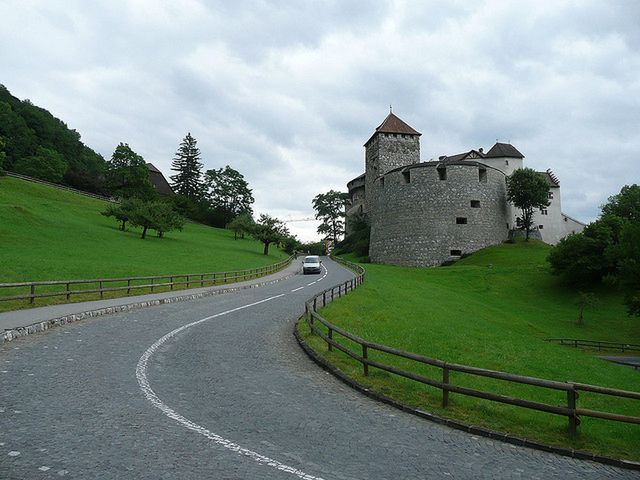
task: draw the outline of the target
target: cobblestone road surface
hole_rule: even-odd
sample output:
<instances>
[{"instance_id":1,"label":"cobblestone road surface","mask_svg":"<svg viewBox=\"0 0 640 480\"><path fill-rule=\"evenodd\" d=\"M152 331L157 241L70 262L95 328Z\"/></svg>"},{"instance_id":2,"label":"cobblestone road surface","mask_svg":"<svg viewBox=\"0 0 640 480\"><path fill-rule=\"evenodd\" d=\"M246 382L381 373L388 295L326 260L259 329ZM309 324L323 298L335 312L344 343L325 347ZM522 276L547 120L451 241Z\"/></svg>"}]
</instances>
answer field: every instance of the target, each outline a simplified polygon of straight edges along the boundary
<instances>
[{"instance_id":1,"label":"cobblestone road surface","mask_svg":"<svg viewBox=\"0 0 640 480\"><path fill-rule=\"evenodd\" d=\"M300 350L291 333L304 300L319 290L351 277L350 273L327 259L328 275L316 283L320 276L297 276L265 287L86 320L0 346L0 479L306 479L547 478L639 478L634 472L501 443L436 425L361 396L315 366ZM148 354L144 375L156 399L155 405L140 388L140 358ZM161 344L155 344L161 337L183 326L222 313L176 333Z\"/></svg>"}]
</instances>

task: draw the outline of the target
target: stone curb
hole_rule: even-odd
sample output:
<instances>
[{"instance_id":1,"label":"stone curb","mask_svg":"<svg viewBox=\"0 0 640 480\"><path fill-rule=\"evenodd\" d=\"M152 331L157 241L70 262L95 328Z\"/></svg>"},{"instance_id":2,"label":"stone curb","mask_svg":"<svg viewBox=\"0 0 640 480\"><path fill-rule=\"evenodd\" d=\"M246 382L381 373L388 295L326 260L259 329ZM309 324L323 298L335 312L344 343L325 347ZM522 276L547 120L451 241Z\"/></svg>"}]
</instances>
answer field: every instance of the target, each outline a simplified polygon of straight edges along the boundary
<instances>
[{"instance_id":1,"label":"stone curb","mask_svg":"<svg viewBox=\"0 0 640 480\"><path fill-rule=\"evenodd\" d=\"M462 431L519 446L527 447L560 455L582 460L587 460L621 468L640 471L640 462L633 461L598 455L583 451L559 447L477 426L467 424L430 413L405 404L379 393L369 389L347 375L324 359L307 344L298 330L298 321L294 326L294 335L299 345L310 358L318 365L352 388L375 400L385 403L405 412L415 415L438 424L444 425Z\"/></svg>"},{"instance_id":2,"label":"stone curb","mask_svg":"<svg viewBox=\"0 0 640 480\"><path fill-rule=\"evenodd\" d=\"M122 312L125 312L159 305L192 300L214 295L229 293L246 289L260 287L276 283L296 275L296 273L292 273L277 279L251 284L201 292L193 294L181 295L160 299L119 305L70 314L39 322L27 326L4 330L2 335L0 345L17 339L25 336L44 332L51 328L71 323L85 319Z\"/></svg>"}]
</instances>

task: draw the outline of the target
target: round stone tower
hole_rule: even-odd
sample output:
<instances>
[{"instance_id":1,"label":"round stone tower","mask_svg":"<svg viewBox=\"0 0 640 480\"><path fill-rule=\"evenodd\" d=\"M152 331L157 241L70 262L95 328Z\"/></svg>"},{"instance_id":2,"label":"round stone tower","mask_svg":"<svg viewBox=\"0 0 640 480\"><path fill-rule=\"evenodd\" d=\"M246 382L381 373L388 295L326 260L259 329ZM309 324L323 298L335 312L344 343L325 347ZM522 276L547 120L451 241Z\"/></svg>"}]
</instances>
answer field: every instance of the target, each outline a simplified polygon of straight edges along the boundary
<instances>
[{"instance_id":1,"label":"round stone tower","mask_svg":"<svg viewBox=\"0 0 640 480\"><path fill-rule=\"evenodd\" d=\"M508 236L508 218L504 172L476 161L445 161L425 162L397 168L380 175L366 191L367 198L372 200L369 216L371 224L370 257L372 262L416 266L431 266L459 258L464 254L505 241Z\"/></svg>"}]
</instances>

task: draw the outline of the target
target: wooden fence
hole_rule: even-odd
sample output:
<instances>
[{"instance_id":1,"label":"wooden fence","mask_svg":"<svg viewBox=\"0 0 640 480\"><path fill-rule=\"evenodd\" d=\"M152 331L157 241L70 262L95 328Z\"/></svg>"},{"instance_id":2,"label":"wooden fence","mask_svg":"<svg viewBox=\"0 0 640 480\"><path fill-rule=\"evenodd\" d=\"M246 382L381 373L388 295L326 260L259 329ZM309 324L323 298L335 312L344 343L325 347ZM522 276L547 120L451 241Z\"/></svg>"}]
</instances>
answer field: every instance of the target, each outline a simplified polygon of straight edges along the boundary
<instances>
[{"instance_id":1,"label":"wooden fence","mask_svg":"<svg viewBox=\"0 0 640 480\"><path fill-rule=\"evenodd\" d=\"M366 340L331 323L317 313L317 309L357 288L364 280L365 273L363 268L340 259L336 259L356 272L355 278L321 292L305 302L305 317L311 331L325 341L329 352L335 348L362 364L363 373L366 377L372 367L442 390L442 407L448 407L450 393L463 395L567 417L571 434L577 432L581 416L598 418L636 424L640 424L640 417L579 408L578 401L580 391L636 400L640 400L640 392L628 391L574 382L560 382L452 363L401 350ZM566 403L559 406L536 401L528 400L453 384L449 372L459 372L476 376L501 380L540 388L566 392ZM437 378L430 378L424 375L402 369L371 359L370 354L373 350L420 364L439 368L442 374ZM334 339L336 334L354 343L358 346L355 351ZM326 333L316 325L322 324L326 329Z\"/></svg>"},{"instance_id":2,"label":"wooden fence","mask_svg":"<svg viewBox=\"0 0 640 480\"><path fill-rule=\"evenodd\" d=\"M277 263L257 268L225 272L178 274L173 275L91 279L46 281L11 283L0 283L0 301L28 300L33 305L38 298L55 297L65 297L68 301L74 295L99 294L100 298L104 298L105 293L126 291L127 295L136 290L149 289L152 293L156 290L165 287L171 291L175 288L192 288L210 286L247 280L271 274L288 266L295 257L295 255ZM29 293L3 295L4 292L19 290L23 289ZM47 291L38 292L38 288L46 288Z\"/></svg>"},{"instance_id":3,"label":"wooden fence","mask_svg":"<svg viewBox=\"0 0 640 480\"><path fill-rule=\"evenodd\" d=\"M596 349L599 351L606 350L604 351L619 350L622 352L640 352L640 345L636 344L621 343L604 341L600 341L579 339L557 338L549 338L545 340L549 342L559 343L560 345L571 346L575 348L583 348Z\"/></svg>"},{"instance_id":4,"label":"wooden fence","mask_svg":"<svg viewBox=\"0 0 640 480\"><path fill-rule=\"evenodd\" d=\"M63 190L82 195L113 203L117 203L116 199L111 197L104 196L88 192L63 185L50 182L32 177L16 173L5 171L6 175L12 177L44 185L58 189Z\"/></svg>"}]
</instances>

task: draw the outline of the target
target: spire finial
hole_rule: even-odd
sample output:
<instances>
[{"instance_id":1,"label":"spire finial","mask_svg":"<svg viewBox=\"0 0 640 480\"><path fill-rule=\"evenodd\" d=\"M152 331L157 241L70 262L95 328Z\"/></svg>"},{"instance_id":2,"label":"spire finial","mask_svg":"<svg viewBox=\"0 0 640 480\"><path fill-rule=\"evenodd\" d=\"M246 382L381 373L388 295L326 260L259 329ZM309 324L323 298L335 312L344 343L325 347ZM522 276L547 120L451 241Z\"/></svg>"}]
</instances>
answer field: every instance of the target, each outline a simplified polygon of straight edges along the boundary
<instances>
[{"instance_id":1,"label":"spire finial","mask_svg":"<svg viewBox=\"0 0 640 480\"><path fill-rule=\"evenodd\" d=\"M389 105L390 109L390 113L392 113L392 105L391 104Z\"/></svg>"}]
</instances>

